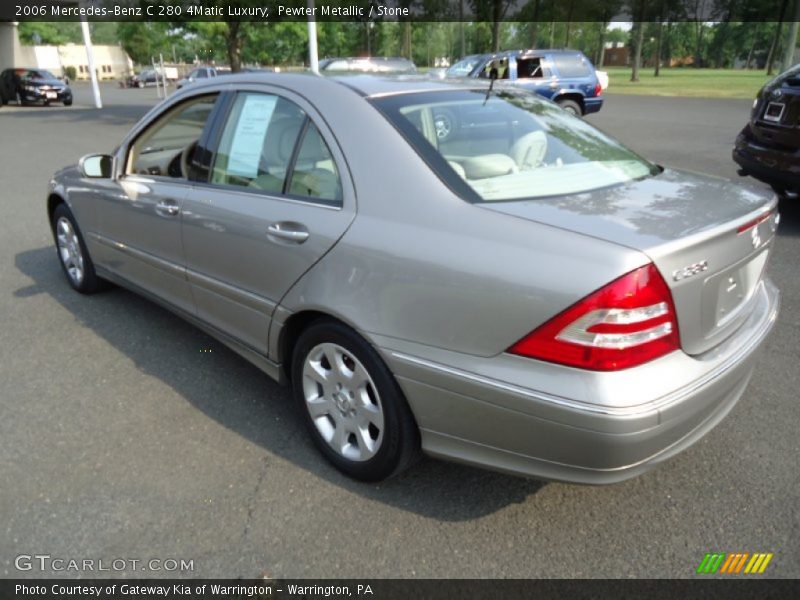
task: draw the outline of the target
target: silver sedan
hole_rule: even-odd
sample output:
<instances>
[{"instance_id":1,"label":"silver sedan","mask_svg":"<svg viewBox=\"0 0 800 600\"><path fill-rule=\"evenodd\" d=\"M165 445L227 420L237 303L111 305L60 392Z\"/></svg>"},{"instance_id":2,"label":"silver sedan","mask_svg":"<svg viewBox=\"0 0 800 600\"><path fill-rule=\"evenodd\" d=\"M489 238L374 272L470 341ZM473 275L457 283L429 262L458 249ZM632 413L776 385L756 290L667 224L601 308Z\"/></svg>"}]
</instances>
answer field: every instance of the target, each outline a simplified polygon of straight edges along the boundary
<instances>
[{"instance_id":1,"label":"silver sedan","mask_svg":"<svg viewBox=\"0 0 800 600\"><path fill-rule=\"evenodd\" d=\"M92 155L54 175L46 203L60 261L69 284L80 293L95 293L112 282L141 293L196 324L279 381L288 383L314 443L335 466L354 478L377 481L408 467L421 452L511 473L583 483L613 483L636 475L690 446L722 420L744 394L761 345L775 321L780 295L764 274L778 221L775 197L722 180L656 166L551 103L521 92L457 86L427 79L342 78L249 73L198 83L173 95L144 116L111 155ZM444 114L453 127L445 139L436 130Z\"/></svg>"}]
</instances>

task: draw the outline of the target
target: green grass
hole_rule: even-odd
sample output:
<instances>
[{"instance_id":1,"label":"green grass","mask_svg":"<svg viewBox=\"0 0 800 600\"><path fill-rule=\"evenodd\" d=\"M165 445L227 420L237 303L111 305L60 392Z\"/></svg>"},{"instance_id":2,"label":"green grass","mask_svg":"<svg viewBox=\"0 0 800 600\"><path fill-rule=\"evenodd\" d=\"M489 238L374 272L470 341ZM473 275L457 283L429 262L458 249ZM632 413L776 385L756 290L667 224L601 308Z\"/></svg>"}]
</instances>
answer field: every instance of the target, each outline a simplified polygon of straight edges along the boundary
<instances>
[{"instance_id":1,"label":"green grass","mask_svg":"<svg viewBox=\"0 0 800 600\"><path fill-rule=\"evenodd\" d=\"M631 68L607 67L610 82L607 94L633 94L667 96L727 98L752 99L764 83L770 79L763 70L704 69L684 68L662 68L659 77L653 77L653 68L640 69L640 82L630 82Z\"/></svg>"}]
</instances>

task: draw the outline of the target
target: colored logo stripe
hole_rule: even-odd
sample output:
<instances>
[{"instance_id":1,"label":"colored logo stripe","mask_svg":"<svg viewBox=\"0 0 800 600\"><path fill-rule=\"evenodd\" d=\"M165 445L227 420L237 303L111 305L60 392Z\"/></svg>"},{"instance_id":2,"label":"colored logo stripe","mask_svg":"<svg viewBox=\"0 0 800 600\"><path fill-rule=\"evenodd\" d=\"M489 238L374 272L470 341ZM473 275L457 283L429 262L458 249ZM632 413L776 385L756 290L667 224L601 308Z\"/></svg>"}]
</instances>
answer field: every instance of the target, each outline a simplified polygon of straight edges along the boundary
<instances>
[{"instance_id":1,"label":"colored logo stripe","mask_svg":"<svg viewBox=\"0 0 800 600\"><path fill-rule=\"evenodd\" d=\"M741 573L750 574L762 574L773 557L773 553L706 553L696 571L699 574L737 574Z\"/></svg>"}]
</instances>

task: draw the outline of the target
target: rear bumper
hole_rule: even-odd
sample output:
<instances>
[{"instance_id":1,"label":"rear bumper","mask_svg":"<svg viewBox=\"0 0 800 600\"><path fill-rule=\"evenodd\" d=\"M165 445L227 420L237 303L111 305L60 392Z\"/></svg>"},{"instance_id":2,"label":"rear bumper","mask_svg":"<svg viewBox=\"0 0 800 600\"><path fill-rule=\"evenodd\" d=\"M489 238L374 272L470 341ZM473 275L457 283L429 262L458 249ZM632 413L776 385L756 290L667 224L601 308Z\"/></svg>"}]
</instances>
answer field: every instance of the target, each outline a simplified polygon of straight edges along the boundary
<instances>
[{"instance_id":1,"label":"rear bumper","mask_svg":"<svg viewBox=\"0 0 800 600\"><path fill-rule=\"evenodd\" d=\"M736 140L732 155L733 160L740 166L746 175L750 175L766 183L790 190L800 191L800 149L794 151L780 150L765 147L759 144L750 131L747 125Z\"/></svg>"},{"instance_id":2,"label":"rear bumper","mask_svg":"<svg viewBox=\"0 0 800 600\"><path fill-rule=\"evenodd\" d=\"M595 97L593 98L584 98L584 114L596 113L601 109L604 101L604 97Z\"/></svg>"},{"instance_id":3,"label":"rear bumper","mask_svg":"<svg viewBox=\"0 0 800 600\"><path fill-rule=\"evenodd\" d=\"M504 354L490 359L492 375L445 364L400 351L380 348L412 407L421 430L423 449L431 455L510 473L585 484L610 484L636 476L689 447L722 420L740 399L749 380L758 351L777 318L779 291L766 280L757 290L752 314L733 336L707 353L693 358L680 351L637 368L610 374L592 374L592 403L550 393L541 388L564 385L556 379L585 374L574 369L547 364L554 381L539 376L537 389L512 381L531 360ZM645 402L613 405L619 389L635 390L634 397L646 398Z\"/></svg>"}]
</instances>

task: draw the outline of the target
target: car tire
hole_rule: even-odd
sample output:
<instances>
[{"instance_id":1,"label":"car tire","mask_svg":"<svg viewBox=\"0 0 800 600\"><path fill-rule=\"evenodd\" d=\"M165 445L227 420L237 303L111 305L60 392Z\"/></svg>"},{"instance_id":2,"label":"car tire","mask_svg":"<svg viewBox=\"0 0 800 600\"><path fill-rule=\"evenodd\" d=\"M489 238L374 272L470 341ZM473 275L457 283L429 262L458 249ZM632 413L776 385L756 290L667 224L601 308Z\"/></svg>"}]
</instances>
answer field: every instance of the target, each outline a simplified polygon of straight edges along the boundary
<instances>
[{"instance_id":1,"label":"car tire","mask_svg":"<svg viewBox=\"0 0 800 600\"><path fill-rule=\"evenodd\" d=\"M53 213L51 223L58 258L65 275L72 288L83 294L92 294L103 290L108 287L108 283L97 275L82 234L72 213L66 204L62 203L57 206Z\"/></svg>"},{"instance_id":2,"label":"car tire","mask_svg":"<svg viewBox=\"0 0 800 600\"><path fill-rule=\"evenodd\" d=\"M323 455L337 468L348 476L364 481L378 481L399 473L410 466L419 456L419 432L411 411L395 379L374 348L352 329L337 321L321 319L312 323L299 337L294 347L291 365L292 392L314 443Z\"/></svg>"},{"instance_id":3,"label":"car tire","mask_svg":"<svg viewBox=\"0 0 800 600\"><path fill-rule=\"evenodd\" d=\"M573 100L569 99L560 99L556 101L559 106L564 110L575 116L580 117L582 116L582 111L579 103Z\"/></svg>"},{"instance_id":4,"label":"car tire","mask_svg":"<svg viewBox=\"0 0 800 600\"><path fill-rule=\"evenodd\" d=\"M73 100L71 99L67 100L66 99L63 103L64 106L67 107L71 106L73 104Z\"/></svg>"}]
</instances>

